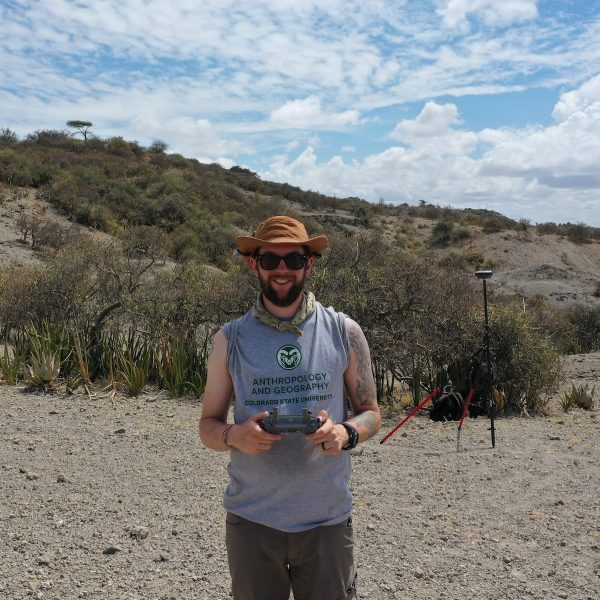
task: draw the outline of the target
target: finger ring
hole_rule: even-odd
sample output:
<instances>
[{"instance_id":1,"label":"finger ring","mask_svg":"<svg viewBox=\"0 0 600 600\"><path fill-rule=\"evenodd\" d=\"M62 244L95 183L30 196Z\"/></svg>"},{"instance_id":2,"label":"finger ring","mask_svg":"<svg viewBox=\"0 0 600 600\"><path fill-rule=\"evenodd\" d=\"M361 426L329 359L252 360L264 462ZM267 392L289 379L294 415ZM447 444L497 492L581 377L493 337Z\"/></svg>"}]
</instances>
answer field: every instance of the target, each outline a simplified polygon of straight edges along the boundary
<instances>
[{"instance_id":1,"label":"finger ring","mask_svg":"<svg viewBox=\"0 0 600 600\"><path fill-rule=\"evenodd\" d=\"M325 442L322 442L321 445L323 450L327 450L326 445L325 447Z\"/></svg>"}]
</instances>

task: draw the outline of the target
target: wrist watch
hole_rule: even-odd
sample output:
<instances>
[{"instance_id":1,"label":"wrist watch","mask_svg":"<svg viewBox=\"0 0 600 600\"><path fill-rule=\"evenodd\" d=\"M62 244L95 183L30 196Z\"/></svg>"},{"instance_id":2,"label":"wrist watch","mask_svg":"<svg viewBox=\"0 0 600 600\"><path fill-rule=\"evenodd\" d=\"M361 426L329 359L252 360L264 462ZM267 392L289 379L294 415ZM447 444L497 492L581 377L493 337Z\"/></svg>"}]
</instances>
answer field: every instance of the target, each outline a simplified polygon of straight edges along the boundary
<instances>
[{"instance_id":1,"label":"wrist watch","mask_svg":"<svg viewBox=\"0 0 600 600\"><path fill-rule=\"evenodd\" d=\"M347 423L341 423L346 430L348 434L348 441L347 445L343 446L341 450L350 450L356 447L358 443L359 439L359 434L357 430L351 425Z\"/></svg>"}]
</instances>

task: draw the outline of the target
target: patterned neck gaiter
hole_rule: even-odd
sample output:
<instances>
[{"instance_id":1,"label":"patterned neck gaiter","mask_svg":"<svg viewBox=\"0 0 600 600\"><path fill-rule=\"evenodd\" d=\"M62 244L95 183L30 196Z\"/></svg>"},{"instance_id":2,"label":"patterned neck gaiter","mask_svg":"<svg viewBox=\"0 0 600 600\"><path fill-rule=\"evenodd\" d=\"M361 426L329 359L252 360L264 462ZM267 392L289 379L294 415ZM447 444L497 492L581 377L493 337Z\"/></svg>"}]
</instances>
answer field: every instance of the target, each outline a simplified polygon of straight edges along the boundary
<instances>
[{"instance_id":1,"label":"patterned neck gaiter","mask_svg":"<svg viewBox=\"0 0 600 600\"><path fill-rule=\"evenodd\" d=\"M291 321L284 321L279 319L266 310L263 303L261 294L253 307L253 316L262 322L280 331L288 331L303 337L303 333L298 326L316 310L316 300L313 292L304 293L304 299L299 309Z\"/></svg>"}]
</instances>

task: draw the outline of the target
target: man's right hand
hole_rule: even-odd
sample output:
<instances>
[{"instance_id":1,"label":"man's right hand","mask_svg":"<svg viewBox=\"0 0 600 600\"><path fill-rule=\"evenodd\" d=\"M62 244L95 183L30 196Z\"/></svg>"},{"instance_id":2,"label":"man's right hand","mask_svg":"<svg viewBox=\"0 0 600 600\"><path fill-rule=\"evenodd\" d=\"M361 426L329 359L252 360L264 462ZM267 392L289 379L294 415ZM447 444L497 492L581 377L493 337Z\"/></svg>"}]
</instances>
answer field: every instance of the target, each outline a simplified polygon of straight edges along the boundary
<instances>
[{"instance_id":1,"label":"man's right hand","mask_svg":"<svg viewBox=\"0 0 600 600\"><path fill-rule=\"evenodd\" d=\"M263 430L258 423L269 415L269 411L265 411L252 416L243 423L234 425L228 432L227 440L229 444L247 454L255 455L270 450L273 444L282 439L282 435L269 433Z\"/></svg>"}]
</instances>

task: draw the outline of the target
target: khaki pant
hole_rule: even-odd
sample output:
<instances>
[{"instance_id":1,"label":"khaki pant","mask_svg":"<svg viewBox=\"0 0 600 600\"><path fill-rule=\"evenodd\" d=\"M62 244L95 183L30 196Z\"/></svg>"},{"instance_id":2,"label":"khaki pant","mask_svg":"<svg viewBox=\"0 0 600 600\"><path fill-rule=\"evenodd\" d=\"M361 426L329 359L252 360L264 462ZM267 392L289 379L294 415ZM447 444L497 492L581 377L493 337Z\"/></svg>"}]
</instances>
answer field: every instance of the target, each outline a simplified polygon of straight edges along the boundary
<instances>
[{"instance_id":1,"label":"khaki pant","mask_svg":"<svg viewBox=\"0 0 600 600\"><path fill-rule=\"evenodd\" d=\"M287 533L258 524L228 512L226 520L226 543L234 600L288 600L292 589L295 600L359 600L355 588L355 573L353 557L353 531L350 519L338 525L318 527L304 532Z\"/></svg>"}]
</instances>

